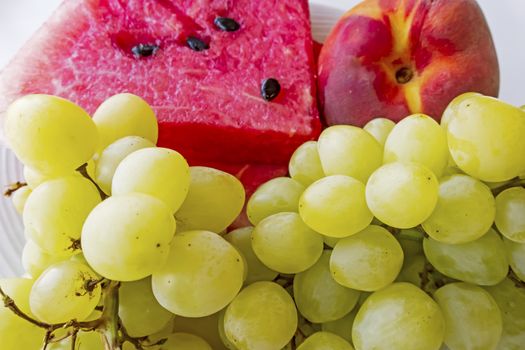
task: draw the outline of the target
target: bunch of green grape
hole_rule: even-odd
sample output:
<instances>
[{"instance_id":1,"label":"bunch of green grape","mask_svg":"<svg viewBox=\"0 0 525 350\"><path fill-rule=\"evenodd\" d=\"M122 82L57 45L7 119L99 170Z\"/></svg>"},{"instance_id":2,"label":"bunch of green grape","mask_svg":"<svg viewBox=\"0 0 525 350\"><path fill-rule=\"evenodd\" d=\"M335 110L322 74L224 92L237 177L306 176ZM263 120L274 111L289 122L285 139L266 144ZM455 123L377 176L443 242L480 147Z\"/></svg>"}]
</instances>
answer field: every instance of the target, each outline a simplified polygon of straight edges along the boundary
<instances>
[{"instance_id":1,"label":"bunch of green grape","mask_svg":"<svg viewBox=\"0 0 525 350\"><path fill-rule=\"evenodd\" d=\"M145 101L131 94L118 94L106 100L91 117L77 105L62 98L46 95L28 95L14 102L7 111L5 131L9 145L24 164L25 186L13 193L13 201L23 218L27 242L21 259L27 274L22 278L0 280L2 290L24 314L42 325L29 323L7 308L0 309L0 349L41 350L46 337L49 349L71 349L71 330L76 332L75 346L79 349L98 350L106 347L132 349L139 345L156 350L183 349L210 349L217 345L174 325L175 315L182 317L206 317L217 313L232 301L241 289L245 276L245 259L233 245L219 235L237 218L245 202L244 187L234 176L212 168L190 167L182 155L173 150L156 147L158 127L154 112ZM111 326L117 329L110 339L105 335Z\"/></svg>"},{"instance_id":2,"label":"bunch of green grape","mask_svg":"<svg viewBox=\"0 0 525 350\"><path fill-rule=\"evenodd\" d=\"M455 98L444 112L441 125L425 114L410 115L397 124L382 118L374 119L363 128L342 125L325 128L318 140L305 143L290 157L289 176L272 179L259 187L245 203L245 189L236 177L209 167L190 167L177 151L155 147L158 132L155 115L146 102L130 94L115 95L103 103L92 118L77 105L56 97L44 95L25 96L9 107L5 129L10 146L25 165L24 174L28 185L14 192L13 202L23 217L27 242L22 258L26 277L0 280L0 287L29 318L48 325L62 325L47 349L71 349L72 341L78 350L142 349L319 350L519 350L525 343L525 111L490 97L469 93ZM47 330L17 316L7 306L0 309L0 349L40 350ZM242 227L236 219L244 209L249 222ZM67 336L70 329L77 330L75 337Z\"/></svg>"}]
</instances>

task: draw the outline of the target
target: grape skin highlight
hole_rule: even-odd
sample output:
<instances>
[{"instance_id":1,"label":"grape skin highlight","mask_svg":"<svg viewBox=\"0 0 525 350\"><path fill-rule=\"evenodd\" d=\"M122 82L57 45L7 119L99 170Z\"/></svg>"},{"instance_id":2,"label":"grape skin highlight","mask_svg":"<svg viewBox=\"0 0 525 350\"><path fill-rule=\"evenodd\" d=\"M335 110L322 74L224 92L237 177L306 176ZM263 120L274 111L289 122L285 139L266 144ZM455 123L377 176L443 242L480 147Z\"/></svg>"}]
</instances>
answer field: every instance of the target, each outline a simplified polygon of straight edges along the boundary
<instances>
[{"instance_id":1,"label":"grape skin highlight","mask_svg":"<svg viewBox=\"0 0 525 350\"><path fill-rule=\"evenodd\" d=\"M73 261L64 261L55 264L46 269L35 282L32 287L29 300L30 300L31 311L41 320L50 324L59 323L64 323L74 319L81 321L85 319L93 312L99 301L101 296L101 289L100 284L95 284L99 277L86 265Z\"/></svg>"},{"instance_id":2,"label":"grape skin highlight","mask_svg":"<svg viewBox=\"0 0 525 350\"><path fill-rule=\"evenodd\" d=\"M247 204L246 211L251 224L256 225L263 219L274 214L282 212L298 212L299 198L306 188L295 180L285 177L279 177L271 180L261 185L251 196Z\"/></svg>"},{"instance_id":3,"label":"grape skin highlight","mask_svg":"<svg viewBox=\"0 0 525 350\"><path fill-rule=\"evenodd\" d=\"M474 241L462 244L451 245L439 242L427 237L423 243L425 255L431 264L441 273L449 277L463 281L479 285L493 285L497 284L503 280L507 274L509 266L503 242L499 235L492 228L485 235Z\"/></svg>"},{"instance_id":4,"label":"grape skin highlight","mask_svg":"<svg viewBox=\"0 0 525 350\"><path fill-rule=\"evenodd\" d=\"M351 177L342 175L329 176L317 181L308 187L301 196L299 204L299 213L301 217L308 226L314 230L328 237L339 238L347 237L356 233L364 229L371 223L373 216L366 203L365 192L365 186L359 181Z\"/></svg>"},{"instance_id":5,"label":"grape skin highlight","mask_svg":"<svg viewBox=\"0 0 525 350\"><path fill-rule=\"evenodd\" d=\"M252 247L256 255L267 267L278 272L290 274L302 272L314 265L321 255L323 250L323 240L321 235L311 229L305 224L297 213L290 213L284 212L267 217L257 225L252 233Z\"/></svg>"},{"instance_id":6,"label":"grape skin highlight","mask_svg":"<svg viewBox=\"0 0 525 350\"><path fill-rule=\"evenodd\" d=\"M111 191L113 195L118 195L137 192L147 194L162 200L173 214L179 209L185 199L189 189L190 181L190 176L189 167L185 159L178 152L164 148L144 148L131 153L122 160L114 172Z\"/></svg>"},{"instance_id":7,"label":"grape skin highlight","mask_svg":"<svg viewBox=\"0 0 525 350\"><path fill-rule=\"evenodd\" d=\"M93 120L96 125L100 135L99 151L101 151L109 145L117 140L127 136L133 135L142 137L156 144L158 137L158 123L154 112L150 106L141 98L135 95L128 93L122 93L113 96L105 100L98 108L93 116Z\"/></svg>"},{"instance_id":8,"label":"grape skin highlight","mask_svg":"<svg viewBox=\"0 0 525 350\"><path fill-rule=\"evenodd\" d=\"M352 177L364 183L368 180L369 176L381 165L383 156L383 149L373 136L364 130L355 126L343 125L332 126L324 130L319 137L318 144L318 150L323 170L326 175L344 175Z\"/></svg>"},{"instance_id":9,"label":"grape skin highlight","mask_svg":"<svg viewBox=\"0 0 525 350\"><path fill-rule=\"evenodd\" d=\"M90 213L83 226L81 242L84 256L95 271L106 278L118 281L132 281L142 279L150 275L160 267L167 259L170 248L170 244L176 229L174 218L165 204L158 199L148 195L139 193L133 193L124 195L112 196L101 203Z\"/></svg>"},{"instance_id":10,"label":"grape skin highlight","mask_svg":"<svg viewBox=\"0 0 525 350\"><path fill-rule=\"evenodd\" d=\"M415 163L409 163L395 162L384 165L372 174L366 186L366 200L368 205L374 216L384 223L390 226L403 229L415 227L425 221L432 213L437 203L439 185L435 175L427 168L422 165Z\"/></svg>"},{"instance_id":11,"label":"grape skin highlight","mask_svg":"<svg viewBox=\"0 0 525 350\"><path fill-rule=\"evenodd\" d=\"M449 154L447 144L446 134L436 121L432 118L423 114L416 114L407 117L397 123L390 133L385 144L383 163L389 163L398 161L405 162L413 162L421 164L428 168L439 178L447 165Z\"/></svg>"},{"instance_id":12,"label":"grape skin highlight","mask_svg":"<svg viewBox=\"0 0 525 350\"><path fill-rule=\"evenodd\" d=\"M350 237L340 240L335 246L330 259L330 270L334 279L340 284L346 287L364 291L373 291L381 289L392 283L400 272L403 262L403 251L397 240L385 228L375 225L371 225L364 230Z\"/></svg>"},{"instance_id":13,"label":"grape skin highlight","mask_svg":"<svg viewBox=\"0 0 525 350\"><path fill-rule=\"evenodd\" d=\"M220 233L226 229L232 223L242 210L245 200L245 192L244 187L240 181L234 176L222 171L207 167L190 167L190 183L188 193L182 205L176 213L176 218L179 232L194 230L208 230L216 233Z\"/></svg>"},{"instance_id":14,"label":"grape skin highlight","mask_svg":"<svg viewBox=\"0 0 525 350\"><path fill-rule=\"evenodd\" d=\"M296 304L298 309L303 316L311 322L318 323L333 321L341 318L351 311L355 306L358 300L360 293L357 291L338 284L332 277L329 264L332 253L330 250L325 250L318 261L309 269L296 275L293 282L293 292Z\"/></svg>"},{"instance_id":15,"label":"grape skin highlight","mask_svg":"<svg viewBox=\"0 0 525 350\"><path fill-rule=\"evenodd\" d=\"M444 243L453 244L465 243L476 240L485 234L489 230L493 223L496 216L496 202L489 188L481 182L467 175L453 175L449 177L442 178L439 187L439 195L436 207L430 216L422 225L426 233L436 240Z\"/></svg>"},{"instance_id":16,"label":"grape skin highlight","mask_svg":"<svg viewBox=\"0 0 525 350\"><path fill-rule=\"evenodd\" d=\"M228 242L213 232L205 231L188 231L176 235L172 241L170 254L166 263L155 271L152 277L153 292L160 304L174 314L189 317L204 317L217 312L230 303L242 287L244 272L244 264L238 251Z\"/></svg>"},{"instance_id":17,"label":"grape skin highlight","mask_svg":"<svg viewBox=\"0 0 525 350\"><path fill-rule=\"evenodd\" d=\"M360 309L354 321L352 332L352 339L357 350L439 350L444 339L445 325L444 318L437 304L426 294L416 286L406 283L395 283L370 295Z\"/></svg>"},{"instance_id":18,"label":"grape skin highlight","mask_svg":"<svg viewBox=\"0 0 525 350\"><path fill-rule=\"evenodd\" d=\"M238 350L267 349L281 349L291 340L297 328L298 321L296 309L292 298L282 287L274 282L256 282L245 288L239 293L227 308L224 317L224 330L228 339Z\"/></svg>"},{"instance_id":19,"label":"grape skin highlight","mask_svg":"<svg viewBox=\"0 0 525 350\"><path fill-rule=\"evenodd\" d=\"M475 285L466 283L452 283L440 288L435 292L434 297L442 311L445 319L446 328L444 342L451 349L468 349L491 350L495 348L499 341L502 331L502 322L501 313L495 301L488 292Z\"/></svg>"},{"instance_id":20,"label":"grape skin highlight","mask_svg":"<svg viewBox=\"0 0 525 350\"><path fill-rule=\"evenodd\" d=\"M79 176L69 176L44 182L33 190L26 203L23 216L24 225L32 240L41 248L50 254L65 255L77 253L77 248L73 245L80 237L84 222L94 207L100 203L101 198L95 186L88 180Z\"/></svg>"},{"instance_id":21,"label":"grape skin highlight","mask_svg":"<svg viewBox=\"0 0 525 350\"><path fill-rule=\"evenodd\" d=\"M292 156L289 163L289 171L291 178L301 183L306 187L325 176L319 156L317 141L308 141L297 148L297 149Z\"/></svg>"},{"instance_id":22,"label":"grape skin highlight","mask_svg":"<svg viewBox=\"0 0 525 350\"><path fill-rule=\"evenodd\" d=\"M19 98L8 107L4 126L5 134L8 143L18 157L25 165L46 173L62 173L74 170L89 160L95 152L99 139L98 131L92 119L82 108L71 102L59 97L41 94L33 94Z\"/></svg>"}]
</instances>

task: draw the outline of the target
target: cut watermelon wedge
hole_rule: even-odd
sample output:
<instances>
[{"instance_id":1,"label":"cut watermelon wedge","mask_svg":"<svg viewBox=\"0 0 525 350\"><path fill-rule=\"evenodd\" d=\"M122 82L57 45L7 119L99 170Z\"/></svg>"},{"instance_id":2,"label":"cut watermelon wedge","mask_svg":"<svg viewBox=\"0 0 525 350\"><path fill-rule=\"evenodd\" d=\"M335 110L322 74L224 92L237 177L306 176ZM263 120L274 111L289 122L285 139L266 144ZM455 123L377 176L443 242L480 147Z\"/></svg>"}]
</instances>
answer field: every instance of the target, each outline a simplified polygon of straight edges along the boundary
<instances>
[{"instance_id":1,"label":"cut watermelon wedge","mask_svg":"<svg viewBox=\"0 0 525 350\"><path fill-rule=\"evenodd\" d=\"M321 132L315 95L313 50L307 0L200 0L66 0L43 27L24 47L0 75L0 113L18 96L31 93L48 93L68 98L93 113L101 102L115 93L130 92L141 96L153 106L157 114L160 130L159 145L179 150L192 164L218 163L236 168L245 164L266 164L283 169L293 151L302 143L316 137ZM262 82L270 78L276 79L280 85L280 93L270 101L263 99L261 91Z\"/></svg>"}]
</instances>

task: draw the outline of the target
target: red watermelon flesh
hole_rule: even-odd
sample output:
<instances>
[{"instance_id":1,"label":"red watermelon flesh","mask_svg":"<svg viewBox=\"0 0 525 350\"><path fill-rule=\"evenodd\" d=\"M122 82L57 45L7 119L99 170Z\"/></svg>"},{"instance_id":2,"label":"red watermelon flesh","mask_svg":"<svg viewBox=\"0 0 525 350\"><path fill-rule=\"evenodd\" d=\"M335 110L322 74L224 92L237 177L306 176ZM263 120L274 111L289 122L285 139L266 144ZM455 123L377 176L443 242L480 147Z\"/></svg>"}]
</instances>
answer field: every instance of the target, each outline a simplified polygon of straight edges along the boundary
<instances>
[{"instance_id":1,"label":"red watermelon flesh","mask_svg":"<svg viewBox=\"0 0 525 350\"><path fill-rule=\"evenodd\" d=\"M193 165L208 162L243 164L263 163L284 165L296 147L305 141L316 137L320 130L314 87L313 48L307 0L82 0L66 0L49 20L25 46L0 75L0 113L18 96L31 93L48 93L68 98L93 113L101 102L115 93L130 92L141 96L153 106L157 113L160 128L159 145L179 150ZM268 78L277 78L282 88L277 98L267 103L261 96L261 82ZM233 18L240 24L240 30L233 32L222 31L213 24L218 16ZM149 57L135 57L132 49L140 44L158 46L158 50ZM198 38L208 45L209 49L199 52L193 50L186 44L189 37Z\"/></svg>"}]
</instances>

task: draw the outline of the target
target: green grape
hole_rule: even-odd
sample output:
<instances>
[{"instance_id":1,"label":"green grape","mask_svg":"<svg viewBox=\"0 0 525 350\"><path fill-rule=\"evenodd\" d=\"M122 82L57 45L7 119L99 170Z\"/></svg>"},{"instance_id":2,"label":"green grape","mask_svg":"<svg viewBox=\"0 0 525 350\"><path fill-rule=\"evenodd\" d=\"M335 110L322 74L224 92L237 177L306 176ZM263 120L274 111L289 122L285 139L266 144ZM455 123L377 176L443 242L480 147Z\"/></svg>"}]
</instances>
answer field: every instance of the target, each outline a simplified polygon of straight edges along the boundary
<instances>
[{"instance_id":1,"label":"green grape","mask_svg":"<svg viewBox=\"0 0 525 350\"><path fill-rule=\"evenodd\" d=\"M466 283L454 283L443 286L434 293L434 298L438 304L443 314L445 321L445 332L444 343L451 349L466 349L489 350L495 349L499 341L502 331L502 317L498 306L495 301L487 291L475 285Z\"/></svg>"},{"instance_id":2,"label":"green grape","mask_svg":"<svg viewBox=\"0 0 525 350\"><path fill-rule=\"evenodd\" d=\"M230 232L223 237L240 251L242 255L245 259L247 264L247 276L245 280L245 284L250 284L257 281L269 281L273 280L278 276L278 272L272 270L262 263L255 254L252 247L251 238L253 227L245 227Z\"/></svg>"},{"instance_id":3,"label":"green grape","mask_svg":"<svg viewBox=\"0 0 525 350\"><path fill-rule=\"evenodd\" d=\"M399 274L396 279L396 282L406 282L410 283L419 287L421 284L421 278L420 274L425 270L426 258L422 255L409 255L411 256L406 256L403 265Z\"/></svg>"},{"instance_id":4,"label":"green grape","mask_svg":"<svg viewBox=\"0 0 525 350\"><path fill-rule=\"evenodd\" d=\"M95 207L86 220L83 227L81 240L83 253L90 266L99 274L109 279L120 281L132 281L142 279L150 275L167 260L170 249L170 243L175 232L175 221L168 208L163 202L151 196L139 193L128 194L110 197Z\"/></svg>"},{"instance_id":5,"label":"green grape","mask_svg":"<svg viewBox=\"0 0 525 350\"><path fill-rule=\"evenodd\" d=\"M485 96L474 96L464 100L457 106L456 115L448 124L448 143L451 154L459 168L466 173L483 181L492 182L506 181L520 175L525 168L525 137L525 112L518 108L491 97Z\"/></svg>"},{"instance_id":6,"label":"green grape","mask_svg":"<svg viewBox=\"0 0 525 350\"><path fill-rule=\"evenodd\" d=\"M120 162L130 154L140 149L155 147L155 144L149 140L139 136L128 136L117 140L106 147L101 153L97 160L94 179L103 191L107 194L111 194L111 187L114 174Z\"/></svg>"},{"instance_id":7,"label":"green grape","mask_svg":"<svg viewBox=\"0 0 525 350\"><path fill-rule=\"evenodd\" d=\"M525 243L520 243L509 240L504 237L503 239L508 260L512 269L517 276L523 281L525 281Z\"/></svg>"},{"instance_id":8,"label":"green grape","mask_svg":"<svg viewBox=\"0 0 525 350\"><path fill-rule=\"evenodd\" d=\"M457 113L460 103L472 97L478 96L482 96L480 93L467 92L460 95L453 99L449 104L445 110L442 116L440 124L446 130L450 121L454 118Z\"/></svg>"},{"instance_id":9,"label":"green grape","mask_svg":"<svg viewBox=\"0 0 525 350\"><path fill-rule=\"evenodd\" d=\"M444 243L453 244L467 243L475 240L481 237L489 230L493 223L496 215L496 205L494 197L489 188L481 182L467 175L453 175L449 177L442 178L439 188L439 195L436 207L431 215L422 225L426 233L436 240Z\"/></svg>"},{"instance_id":10,"label":"green grape","mask_svg":"<svg viewBox=\"0 0 525 350\"><path fill-rule=\"evenodd\" d=\"M101 334L95 331L85 332L80 331L77 335L76 344L75 350L105 350L105 345ZM48 346L48 350L72 350L71 343L72 339L70 337L57 343L52 343ZM133 346L133 350L135 349Z\"/></svg>"},{"instance_id":11,"label":"green grape","mask_svg":"<svg viewBox=\"0 0 525 350\"><path fill-rule=\"evenodd\" d=\"M117 140L127 136L139 136L149 140L155 145L158 138L158 126L156 117L154 112L148 104L141 98L132 94L126 93L122 93L113 96L104 101L98 108L93 116L93 120L97 127L100 134L99 152Z\"/></svg>"},{"instance_id":12,"label":"green grape","mask_svg":"<svg viewBox=\"0 0 525 350\"><path fill-rule=\"evenodd\" d=\"M226 335L224 328L224 316L226 309L224 309L219 312L218 327L218 333L224 347L230 350L239 350L232 344L234 343L230 342Z\"/></svg>"},{"instance_id":13,"label":"green grape","mask_svg":"<svg viewBox=\"0 0 525 350\"><path fill-rule=\"evenodd\" d=\"M196 318L188 318L180 316L176 316L174 319L174 325L173 330L176 332L182 332L194 334L206 340L211 345L214 350L225 350L227 349L224 344L219 333L220 323L222 323L221 316L225 309L221 311L206 317ZM233 350L237 349L229 349Z\"/></svg>"},{"instance_id":14,"label":"green grape","mask_svg":"<svg viewBox=\"0 0 525 350\"><path fill-rule=\"evenodd\" d=\"M11 196L11 198L13 205L18 213L22 215L24 210L25 205L29 196L32 192L32 191L31 187L27 186L23 186L14 192Z\"/></svg>"},{"instance_id":15,"label":"green grape","mask_svg":"<svg viewBox=\"0 0 525 350\"><path fill-rule=\"evenodd\" d=\"M4 303L0 303L0 328L1 350L38 350L42 349L43 340L46 332L45 329L36 326L23 319L5 306ZM21 278L12 278L10 279L0 279L0 286L6 295L13 299L16 305L25 313L32 316L29 305L29 295L34 281L29 279Z\"/></svg>"},{"instance_id":16,"label":"green grape","mask_svg":"<svg viewBox=\"0 0 525 350\"><path fill-rule=\"evenodd\" d=\"M503 329L499 343L496 350L522 350L525 343L525 289L516 286L513 281L507 278L497 285L484 288L491 294L497 304L501 312Z\"/></svg>"},{"instance_id":17,"label":"green grape","mask_svg":"<svg viewBox=\"0 0 525 350\"><path fill-rule=\"evenodd\" d=\"M373 214L381 221L390 226L403 229L415 227L425 221L431 214L436 206L438 195L439 184L434 174L427 168L422 165L414 163L407 163L395 162L384 165L371 175L366 187L366 199L368 206Z\"/></svg>"},{"instance_id":18,"label":"green grape","mask_svg":"<svg viewBox=\"0 0 525 350\"><path fill-rule=\"evenodd\" d=\"M337 125L325 129L321 134L318 141L318 150L323 170L326 175L346 175L354 178L364 183L368 180L369 176L381 165L383 156L383 151L382 147L370 133L358 127L346 125Z\"/></svg>"},{"instance_id":19,"label":"green grape","mask_svg":"<svg viewBox=\"0 0 525 350\"><path fill-rule=\"evenodd\" d=\"M352 311L343 317L337 320L323 323L322 322L321 327L322 331L329 332L333 333L341 337L351 343L352 341L352 329L355 318L360 307L355 307Z\"/></svg>"},{"instance_id":20,"label":"green grape","mask_svg":"<svg viewBox=\"0 0 525 350\"><path fill-rule=\"evenodd\" d=\"M240 213L244 205L245 197L245 192L242 183L235 177L222 171L206 167L190 167L190 176L191 179L188 194L184 202L176 214L177 223L179 228L179 232L198 229L211 231L217 233L224 231L235 219Z\"/></svg>"},{"instance_id":21,"label":"green grape","mask_svg":"<svg viewBox=\"0 0 525 350\"><path fill-rule=\"evenodd\" d=\"M167 262L154 273L152 279L153 293L161 305L177 315L188 317L201 317L210 315L224 308L237 294L241 288L243 283L244 266L239 252L229 243L221 237L209 231L188 231L176 235L171 244L171 250Z\"/></svg>"},{"instance_id":22,"label":"green grape","mask_svg":"<svg viewBox=\"0 0 525 350\"><path fill-rule=\"evenodd\" d=\"M341 337L335 334L328 332L323 331L319 331L311 335L304 340L297 348L297 350L354 350L353 346L348 341Z\"/></svg>"},{"instance_id":23,"label":"green grape","mask_svg":"<svg viewBox=\"0 0 525 350\"><path fill-rule=\"evenodd\" d=\"M50 254L44 251L36 244L32 240L28 240L25 245L22 252L22 264L26 272L33 278L38 278L45 269L54 264L68 259L70 255L64 255Z\"/></svg>"},{"instance_id":24,"label":"green grape","mask_svg":"<svg viewBox=\"0 0 525 350\"><path fill-rule=\"evenodd\" d=\"M187 195L190 184L190 176L189 167L186 161L178 152L165 148L144 148L131 153L122 160L115 170L112 182L112 194L117 195L131 193L135 192L147 194L162 200L168 207L173 214L179 209Z\"/></svg>"},{"instance_id":25,"label":"green grape","mask_svg":"<svg viewBox=\"0 0 525 350\"><path fill-rule=\"evenodd\" d=\"M300 198L305 189L304 185L293 179L285 177L277 177L261 185L252 195L247 204L246 210L249 220L253 225L257 225L260 221L269 216L282 212L297 212Z\"/></svg>"},{"instance_id":26,"label":"green grape","mask_svg":"<svg viewBox=\"0 0 525 350\"><path fill-rule=\"evenodd\" d=\"M356 349L363 350L438 350L443 342L445 329L445 324L442 313L435 301L420 289L409 283L395 283L370 295L359 310L353 324L352 337Z\"/></svg>"},{"instance_id":27,"label":"green grape","mask_svg":"<svg viewBox=\"0 0 525 350\"><path fill-rule=\"evenodd\" d=\"M226 309L224 317L224 328L226 336L231 343L240 350L263 349L282 349L292 338L298 326L297 313L293 300L284 288L273 282L262 281L251 284L240 292Z\"/></svg>"},{"instance_id":28,"label":"green grape","mask_svg":"<svg viewBox=\"0 0 525 350\"><path fill-rule=\"evenodd\" d=\"M506 277L508 270L508 263L503 242L499 235L491 228L485 235L474 241L466 243L453 245L439 242L430 238L424 240L423 245L425 256L429 261L438 271L447 276L455 279L479 285L495 285Z\"/></svg>"},{"instance_id":29,"label":"green grape","mask_svg":"<svg viewBox=\"0 0 525 350\"><path fill-rule=\"evenodd\" d=\"M24 225L31 234L31 239L48 253L62 255L71 254L76 251L75 243L81 236L82 225L91 211L101 200L98 190L89 180L78 176L69 176L48 181L43 183L33 190L26 203L23 216Z\"/></svg>"},{"instance_id":30,"label":"green grape","mask_svg":"<svg viewBox=\"0 0 525 350\"><path fill-rule=\"evenodd\" d=\"M369 225L373 219L373 215L367 207L365 195L365 186L359 181L353 178L343 175L329 176L317 181L308 187L301 196L299 203L299 213L306 224L314 230L326 236L337 238L347 237L360 231Z\"/></svg>"},{"instance_id":31,"label":"green grape","mask_svg":"<svg viewBox=\"0 0 525 350\"><path fill-rule=\"evenodd\" d=\"M309 269L296 275L293 284L293 292L298 310L305 318L314 323L322 323L339 319L351 311L355 306L358 300L360 292L343 286L337 283L332 277L329 264L332 252L329 250L325 250L318 261Z\"/></svg>"},{"instance_id":32,"label":"green grape","mask_svg":"<svg viewBox=\"0 0 525 350\"><path fill-rule=\"evenodd\" d=\"M299 182L304 186L308 186L312 183L320 179L326 175L324 174L319 156L317 141L308 141L300 146L293 154L289 163L289 171L291 178Z\"/></svg>"},{"instance_id":33,"label":"green grape","mask_svg":"<svg viewBox=\"0 0 525 350\"><path fill-rule=\"evenodd\" d=\"M350 343L341 337L335 334L328 332L322 331L313 334L306 339L296 350L355 350Z\"/></svg>"},{"instance_id":34,"label":"green grape","mask_svg":"<svg viewBox=\"0 0 525 350\"><path fill-rule=\"evenodd\" d=\"M330 270L334 279L340 284L346 287L358 290L369 291L375 291L385 287L394 281L401 269L403 262L403 251L400 245L390 232L379 226L372 225L357 234L347 238L343 239L336 244L330 259Z\"/></svg>"},{"instance_id":35,"label":"green grape","mask_svg":"<svg viewBox=\"0 0 525 350\"><path fill-rule=\"evenodd\" d=\"M192 334L178 332L180 333L175 333L168 336L166 342L159 346L154 349L158 350L212 350L211 346L202 338Z\"/></svg>"},{"instance_id":36,"label":"green grape","mask_svg":"<svg viewBox=\"0 0 525 350\"><path fill-rule=\"evenodd\" d=\"M389 119L383 118L376 118L369 121L363 128L364 130L368 132L377 140L380 145L384 147L386 141L388 136L396 124Z\"/></svg>"},{"instance_id":37,"label":"green grape","mask_svg":"<svg viewBox=\"0 0 525 350\"><path fill-rule=\"evenodd\" d=\"M31 290L30 297L30 304L32 312L41 320L48 323L58 323L67 322L74 319L81 321L87 318L94 310L100 300L101 292L100 284L96 284L98 277L89 267L80 263L72 261L63 261L50 266L45 270L35 282Z\"/></svg>"},{"instance_id":38,"label":"green grape","mask_svg":"<svg viewBox=\"0 0 525 350\"><path fill-rule=\"evenodd\" d=\"M25 165L46 173L72 171L88 161L94 155L99 139L97 129L90 117L84 110L75 104L59 97L47 95L26 95L12 103L7 110L4 128L7 141L17 156Z\"/></svg>"},{"instance_id":39,"label":"green grape","mask_svg":"<svg viewBox=\"0 0 525 350\"><path fill-rule=\"evenodd\" d=\"M261 221L255 228L252 233L252 246L253 250L262 263L271 269L281 273L292 274L304 271L312 266L318 260L322 253L323 249L323 240L322 236L308 227L297 213L289 213L285 212L270 216Z\"/></svg>"},{"instance_id":40,"label":"green grape","mask_svg":"<svg viewBox=\"0 0 525 350\"><path fill-rule=\"evenodd\" d=\"M396 237L403 251L405 258L410 256L414 256L423 253L423 249L422 244L424 236L421 232L415 229L406 229L404 230L400 230Z\"/></svg>"},{"instance_id":41,"label":"green grape","mask_svg":"<svg viewBox=\"0 0 525 350\"><path fill-rule=\"evenodd\" d=\"M151 278L147 278L139 281L122 283L119 290L119 315L125 328L130 336L135 337L142 337L150 335L162 330L164 326L173 319L174 315L162 307L155 298L152 291Z\"/></svg>"},{"instance_id":42,"label":"green grape","mask_svg":"<svg viewBox=\"0 0 525 350\"><path fill-rule=\"evenodd\" d=\"M338 242L343 238L336 238L327 236L323 236L323 240L325 244L326 245L330 247L330 248L334 248L337 243Z\"/></svg>"},{"instance_id":43,"label":"green grape","mask_svg":"<svg viewBox=\"0 0 525 350\"><path fill-rule=\"evenodd\" d=\"M434 119L424 114L415 114L402 120L393 128L386 141L385 145L383 163L400 162L413 162L421 164L425 166L429 169L438 177L442 175L447 165L449 156L446 135L444 131Z\"/></svg>"},{"instance_id":44,"label":"green grape","mask_svg":"<svg viewBox=\"0 0 525 350\"><path fill-rule=\"evenodd\" d=\"M495 223L500 233L507 238L516 242L525 243L525 188L521 187L513 187L501 192L496 198L496 210Z\"/></svg>"}]
</instances>

